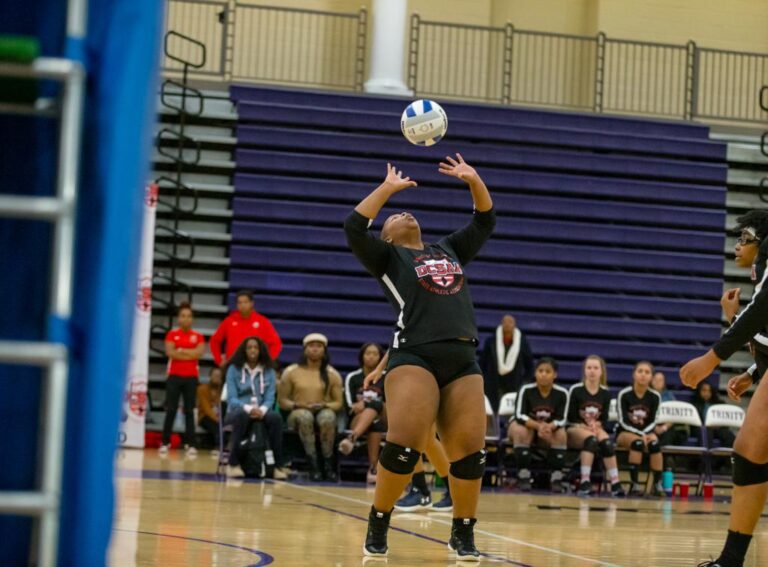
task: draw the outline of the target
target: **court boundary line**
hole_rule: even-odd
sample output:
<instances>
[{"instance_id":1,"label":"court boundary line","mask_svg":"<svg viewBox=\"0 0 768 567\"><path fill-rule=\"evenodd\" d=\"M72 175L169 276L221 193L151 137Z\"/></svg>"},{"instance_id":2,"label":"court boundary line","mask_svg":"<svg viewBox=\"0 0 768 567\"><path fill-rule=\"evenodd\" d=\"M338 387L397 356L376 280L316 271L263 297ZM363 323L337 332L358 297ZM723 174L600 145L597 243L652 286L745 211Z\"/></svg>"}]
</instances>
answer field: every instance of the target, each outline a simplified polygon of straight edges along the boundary
<instances>
[{"instance_id":1,"label":"court boundary line","mask_svg":"<svg viewBox=\"0 0 768 567\"><path fill-rule=\"evenodd\" d=\"M173 534L167 534L156 532L152 532L141 530L135 530L124 528L113 527L112 530L116 531L146 535L150 535L191 541L205 543L227 547L250 553L259 557L260 562L251 564L245 567L262 567L274 563L275 559L272 555L259 550L238 545L218 541Z\"/></svg>"},{"instance_id":2,"label":"court boundary line","mask_svg":"<svg viewBox=\"0 0 768 567\"><path fill-rule=\"evenodd\" d=\"M623 567L615 563L610 563L599 560L578 555L518 539L481 529L475 529L475 533L481 534L492 538L543 551L566 557L584 561L605 567ZM314 493L364 505L367 507L371 507L371 502L336 494L322 490L287 482L271 480L272 483L287 486ZM451 526L452 522L435 518L430 518L431 521L445 525Z\"/></svg>"}]
</instances>

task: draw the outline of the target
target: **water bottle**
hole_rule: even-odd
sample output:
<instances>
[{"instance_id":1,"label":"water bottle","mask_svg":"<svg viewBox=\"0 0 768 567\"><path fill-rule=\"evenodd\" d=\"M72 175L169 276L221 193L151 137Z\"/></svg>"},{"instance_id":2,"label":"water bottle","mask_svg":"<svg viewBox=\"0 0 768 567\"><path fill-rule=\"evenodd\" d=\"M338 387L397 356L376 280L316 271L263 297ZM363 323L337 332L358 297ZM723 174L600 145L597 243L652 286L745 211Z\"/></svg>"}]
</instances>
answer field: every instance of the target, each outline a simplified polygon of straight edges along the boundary
<instances>
[{"instance_id":1,"label":"water bottle","mask_svg":"<svg viewBox=\"0 0 768 567\"><path fill-rule=\"evenodd\" d=\"M671 468L667 468L662 475L662 487L667 495L671 495L674 482L674 474Z\"/></svg>"}]
</instances>

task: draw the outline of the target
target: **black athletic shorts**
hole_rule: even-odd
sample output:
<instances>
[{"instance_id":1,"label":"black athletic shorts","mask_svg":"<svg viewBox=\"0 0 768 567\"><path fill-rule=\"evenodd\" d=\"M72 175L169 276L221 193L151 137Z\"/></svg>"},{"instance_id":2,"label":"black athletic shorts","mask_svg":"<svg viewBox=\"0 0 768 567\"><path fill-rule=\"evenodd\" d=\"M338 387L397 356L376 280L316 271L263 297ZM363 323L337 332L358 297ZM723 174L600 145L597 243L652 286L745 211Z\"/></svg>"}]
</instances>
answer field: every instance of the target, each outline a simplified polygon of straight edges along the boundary
<instances>
[{"instance_id":1,"label":"black athletic shorts","mask_svg":"<svg viewBox=\"0 0 768 567\"><path fill-rule=\"evenodd\" d=\"M466 341L458 339L450 340L397 348L389 350L389 360L386 369L388 373L394 368L405 365L412 365L424 368L434 375L438 385L441 389L457 379L469 375L482 373L476 358L476 341Z\"/></svg>"}]
</instances>

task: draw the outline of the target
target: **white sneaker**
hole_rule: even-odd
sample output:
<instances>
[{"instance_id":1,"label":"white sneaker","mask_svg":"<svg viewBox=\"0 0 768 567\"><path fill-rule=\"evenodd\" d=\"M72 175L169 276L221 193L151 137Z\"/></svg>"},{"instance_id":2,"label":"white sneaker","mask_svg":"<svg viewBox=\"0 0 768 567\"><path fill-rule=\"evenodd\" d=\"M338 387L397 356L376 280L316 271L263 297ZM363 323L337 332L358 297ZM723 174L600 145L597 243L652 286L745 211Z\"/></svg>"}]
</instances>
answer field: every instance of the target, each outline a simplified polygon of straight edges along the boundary
<instances>
[{"instance_id":1,"label":"white sneaker","mask_svg":"<svg viewBox=\"0 0 768 567\"><path fill-rule=\"evenodd\" d=\"M376 472L369 469L367 472L366 480L367 484L370 484L375 485L377 480L377 477Z\"/></svg>"},{"instance_id":2,"label":"white sneaker","mask_svg":"<svg viewBox=\"0 0 768 567\"><path fill-rule=\"evenodd\" d=\"M279 468L275 468L273 472L273 479L278 480L286 480L288 479L288 475L283 469Z\"/></svg>"},{"instance_id":3,"label":"white sneaker","mask_svg":"<svg viewBox=\"0 0 768 567\"><path fill-rule=\"evenodd\" d=\"M230 478L243 478L244 474L240 466L227 465L226 470L226 476Z\"/></svg>"},{"instance_id":4,"label":"white sneaker","mask_svg":"<svg viewBox=\"0 0 768 567\"><path fill-rule=\"evenodd\" d=\"M192 458L197 456L197 449L193 446L185 445L185 449L186 453L187 456Z\"/></svg>"},{"instance_id":5,"label":"white sneaker","mask_svg":"<svg viewBox=\"0 0 768 567\"><path fill-rule=\"evenodd\" d=\"M170 448L170 444L162 444L159 448L158 452L160 456L166 456L168 453Z\"/></svg>"},{"instance_id":6,"label":"white sneaker","mask_svg":"<svg viewBox=\"0 0 768 567\"><path fill-rule=\"evenodd\" d=\"M349 455L353 451L355 446L353 440L349 437L342 440L339 444L338 448L340 453L344 455Z\"/></svg>"}]
</instances>

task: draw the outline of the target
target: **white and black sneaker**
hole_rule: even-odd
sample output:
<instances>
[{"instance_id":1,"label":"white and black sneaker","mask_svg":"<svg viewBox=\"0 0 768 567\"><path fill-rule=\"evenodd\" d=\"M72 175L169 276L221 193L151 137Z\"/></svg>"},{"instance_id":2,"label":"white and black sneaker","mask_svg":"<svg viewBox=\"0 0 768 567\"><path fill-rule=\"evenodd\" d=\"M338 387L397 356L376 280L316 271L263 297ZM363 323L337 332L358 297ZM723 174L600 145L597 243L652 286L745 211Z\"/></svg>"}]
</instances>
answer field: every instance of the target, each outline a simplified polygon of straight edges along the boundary
<instances>
[{"instance_id":1,"label":"white and black sneaker","mask_svg":"<svg viewBox=\"0 0 768 567\"><path fill-rule=\"evenodd\" d=\"M564 489L562 481L564 476L562 471L556 471L551 472L550 479L550 490L554 493L562 493Z\"/></svg>"},{"instance_id":2,"label":"white and black sneaker","mask_svg":"<svg viewBox=\"0 0 768 567\"><path fill-rule=\"evenodd\" d=\"M592 485L590 481L586 480L581 482L580 483L576 493L579 496L589 496L592 492Z\"/></svg>"},{"instance_id":3,"label":"white and black sneaker","mask_svg":"<svg viewBox=\"0 0 768 567\"><path fill-rule=\"evenodd\" d=\"M394 507L397 510L403 512L412 512L422 510L427 510L432 508L432 501L430 492L424 493L416 487L411 485L409 492L397 501Z\"/></svg>"},{"instance_id":4,"label":"white and black sneaker","mask_svg":"<svg viewBox=\"0 0 768 567\"><path fill-rule=\"evenodd\" d=\"M611 485L611 495L616 498L623 498L627 496L622 486L621 482L616 482Z\"/></svg>"},{"instance_id":5,"label":"white and black sneaker","mask_svg":"<svg viewBox=\"0 0 768 567\"><path fill-rule=\"evenodd\" d=\"M367 535L363 550L364 555L368 557L378 557L385 558L388 550L387 541L387 535L391 514L377 511L372 506L369 515Z\"/></svg>"},{"instance_id":6,"label":"white and black sneaker","mask_svg":"<svg viewBox=\"0 0 768 567\"><path fill-rule=\"evenodd\" d=\"M451 536L447 547L456 554L456 561L480 562L480 553L477 549L474 542L474 533L473 529L477 520L474 518L454 518L452 523Z\"/></svg>"}]
</instances>

